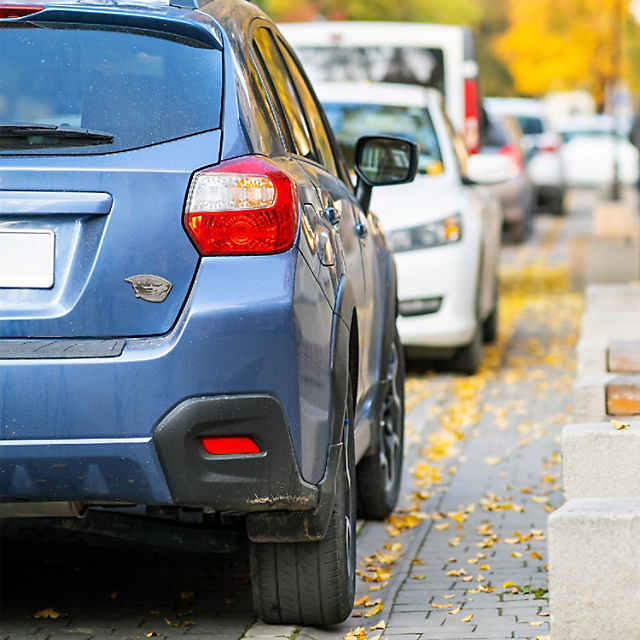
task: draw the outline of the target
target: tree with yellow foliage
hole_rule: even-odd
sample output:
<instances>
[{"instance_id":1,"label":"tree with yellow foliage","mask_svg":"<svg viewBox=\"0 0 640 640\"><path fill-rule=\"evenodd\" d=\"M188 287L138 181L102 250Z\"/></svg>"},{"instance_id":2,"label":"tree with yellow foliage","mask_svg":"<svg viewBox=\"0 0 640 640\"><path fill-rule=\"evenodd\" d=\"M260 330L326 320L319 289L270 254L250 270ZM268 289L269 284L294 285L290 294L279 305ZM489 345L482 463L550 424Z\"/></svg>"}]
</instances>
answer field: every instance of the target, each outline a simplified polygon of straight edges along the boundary
<instances>
[{"instance_id":1,"label":"tree with yellow foliage","mask_svg":"<svg viewBox=\"0 0 640 640\"><path fill-rule=\"evenodd\" d=\"M429 22L457 24L473 24L479 19L481 11L475 0L406 0L396 0L391 3L387 0L295 0L258 0L258 4L275 19L284 22L309 20L320 17L332 20L373 20Z\"/></svg>"},{"instance_id":2,"label":"tree with yellow foliage","mask_svg":"<svg viewBox=\"0 0 640 640\"><path fill-rule=\"evenodd\" d=\"M509 26L505 34L495 40L495 52L507 65L514 80L516 90L528 95L540 95L550 91L570 90L579 88L590 90L600 108L604 103L607 86L617 78L619 70L622 78L629 79L635 73L626 55L622 55L616 64L616 32L622 37L625 32L637 41L640 30L630 14L629 0L508 0L507 8Z\"/></svg>"}]
</instances>

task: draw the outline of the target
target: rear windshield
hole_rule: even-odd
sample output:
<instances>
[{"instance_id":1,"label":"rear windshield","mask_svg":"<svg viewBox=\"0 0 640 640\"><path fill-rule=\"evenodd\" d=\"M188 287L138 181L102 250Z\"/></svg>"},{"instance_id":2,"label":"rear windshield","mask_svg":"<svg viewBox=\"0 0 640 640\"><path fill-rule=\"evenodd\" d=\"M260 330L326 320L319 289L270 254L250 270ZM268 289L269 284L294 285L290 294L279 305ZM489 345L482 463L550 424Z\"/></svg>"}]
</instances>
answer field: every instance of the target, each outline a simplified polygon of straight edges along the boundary
<instances>
[{"instance_id":1,"label":"rear windshield","mask_svg":"<svg viewBox=\"0 0 640 640\"><path fill-rule=\"evenodd\" d=\"M445 96L444 69L444 58L442 49L411 46L351 46L321 47L303 46L296 49L305 69L312 80L316 82L336 82L340 81L357 82L377 82L413 84L436 88Z\"/></svg>"},{"instance_id":2,"label":"rear windshield","mask_svg":"<svg viewBox=\"0 0 640 640\"><path fill-rule=\"evenodd\" d=\"M517 120L521 128L524 135L535 135L544 133L544 124L541 118L530 116L517 116Z\"/></svg>"},{"instance_id":3,"label":"rear windshield","mask_svg":"<svg viewBox=\"0 0 640 640\"><path fill-rule=\"evenodd\" d=\"M389 135L405 137L419 144L419 171L424 174L435 175L442 173L444 169L441 151L436 132L428 110L424 108L387 105L336 103L324 103L324 108L335 135L341 147L349 168L353 169L355 144L362 135Z\"/></svg>"},{"instance_id":4,"label":"rear windshield","mask_svg":"<svg viewBox=\"0 0 640 640\"><path fill-rule=\"evenodd\" d=\"M482 136L482 147L495 148L500 148L509 145L509 135L505 126L501 119L496 117L487 117L486 121L486 125L483 129Z\"/></svg>"},{"instance_id":5,"label":"rear windshield","mask_svg":"<svg viewBox=\"0 0 640 640\"><path fill-rule=\"evenodd\" d=\"M66 25L45 26L23 25L0 28L0 58L2 65L0 76L0 154L87 154L104 153L142 147L218 128L220 124L222 88L222 54L219 48L179 37L128 28L90 28ZM17 140L2 132L2 125L55 125L61 128L81 128L113 135L111 142L89 142L63 136L24 136Z\"/></svg>"}]
</instances>

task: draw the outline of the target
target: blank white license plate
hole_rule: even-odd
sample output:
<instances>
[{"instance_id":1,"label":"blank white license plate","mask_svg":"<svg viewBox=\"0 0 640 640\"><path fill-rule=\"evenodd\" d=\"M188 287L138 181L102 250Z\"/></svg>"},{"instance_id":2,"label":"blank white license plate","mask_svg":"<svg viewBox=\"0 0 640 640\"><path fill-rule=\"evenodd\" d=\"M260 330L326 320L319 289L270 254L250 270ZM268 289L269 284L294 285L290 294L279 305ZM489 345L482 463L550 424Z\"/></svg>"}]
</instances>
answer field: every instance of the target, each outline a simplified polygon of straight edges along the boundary
<instances>
[{"instance_id":1,"label":"blank white license plate","mask_svg":"<svg viewBox=\"0 0 640 640\"><path fill-rule=\"evenodd\" d=\"M47 289L52 287L54 282L54 258L55 236L53 230L0 230L0 288L32 288Z\"/></svg>"}]
</instances>

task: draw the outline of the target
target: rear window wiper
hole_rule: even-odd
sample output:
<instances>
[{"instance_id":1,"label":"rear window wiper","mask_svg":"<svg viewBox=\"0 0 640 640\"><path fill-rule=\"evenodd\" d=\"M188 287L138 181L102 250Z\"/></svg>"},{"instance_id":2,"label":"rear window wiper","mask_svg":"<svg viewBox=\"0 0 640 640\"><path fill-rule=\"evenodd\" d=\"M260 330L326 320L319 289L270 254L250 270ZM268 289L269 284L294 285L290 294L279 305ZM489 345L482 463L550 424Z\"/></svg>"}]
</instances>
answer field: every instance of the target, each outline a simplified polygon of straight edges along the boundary
<instances>
[{"instance_id":1,"label":"rear window wiper","mask_svg":"<svg viewBox=\"0 0 640 640\"><path fill-rule=\"evenodd\" d=\"M28 138L35 137L65 139L91 144L101 144L110 143L114 140L114 135L110 133L82 128L40 124L0 124L0 139L13 138Z\"/></svg>"}]
</instances>

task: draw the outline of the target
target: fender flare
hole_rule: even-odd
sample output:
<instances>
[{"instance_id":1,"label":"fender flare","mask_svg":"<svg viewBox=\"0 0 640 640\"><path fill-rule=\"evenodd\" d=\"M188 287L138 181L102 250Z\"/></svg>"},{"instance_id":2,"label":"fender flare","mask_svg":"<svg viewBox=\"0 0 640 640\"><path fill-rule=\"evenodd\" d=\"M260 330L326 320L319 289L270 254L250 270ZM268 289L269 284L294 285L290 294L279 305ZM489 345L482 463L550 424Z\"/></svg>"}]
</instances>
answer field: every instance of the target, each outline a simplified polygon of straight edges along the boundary
<instances>
[{"instance_id":1,"label":"fender flare","mask_svg":"<svg viewBox=\"0 0 640 640\"><path fill-rule=\"evenodd\" d=\"M344 451L343 442L344 417L343 412L347 396L348 383L350 372L349 358L351 326L355 304L355 298L349 280L343 276L339 284L333 316L330 347L331 405L329 409L328 427L331 431L324 476L318 485L318 501L315 509L308 511L268 512L248 514L246 524L249 539L255 543L317 541L322 540L326 535L335 500L337 474Z\"/></svg>"},{"instance_id":2,"label":"fender flare","mask_svg":"<svg viewBox=\"0 0 640 640\"><path fill-rule=\"evenodd\" d=\"M384 266L385 286L384 315L382 343L380 354L378 388L374 401L373 413L376 417L380 416L387 389L386 380L390 349L395 335L396 320L398 315L397 276L397 269L393 255L389 252ZM370 444L364 456L377 455L380 449L380 430L372 427Z\"/></svg>"},{"instance_id":3,"label":"fender flare","mask_svg":"<svg viewBox=\"0 0 640 640\"><path fill-rule=\"evenodd\" d=\"M355 305L355 298L350 281L343 275L338 286L332 326L330 368L332 394L329 421L331 432L331 444L342 442L343 432L343 422L342 409L345 405L347 394L347 385L350 373L350 366L349 359L351 327ZM354 401L358 390L354 389Z\"/></svg>"}]
</instances>

